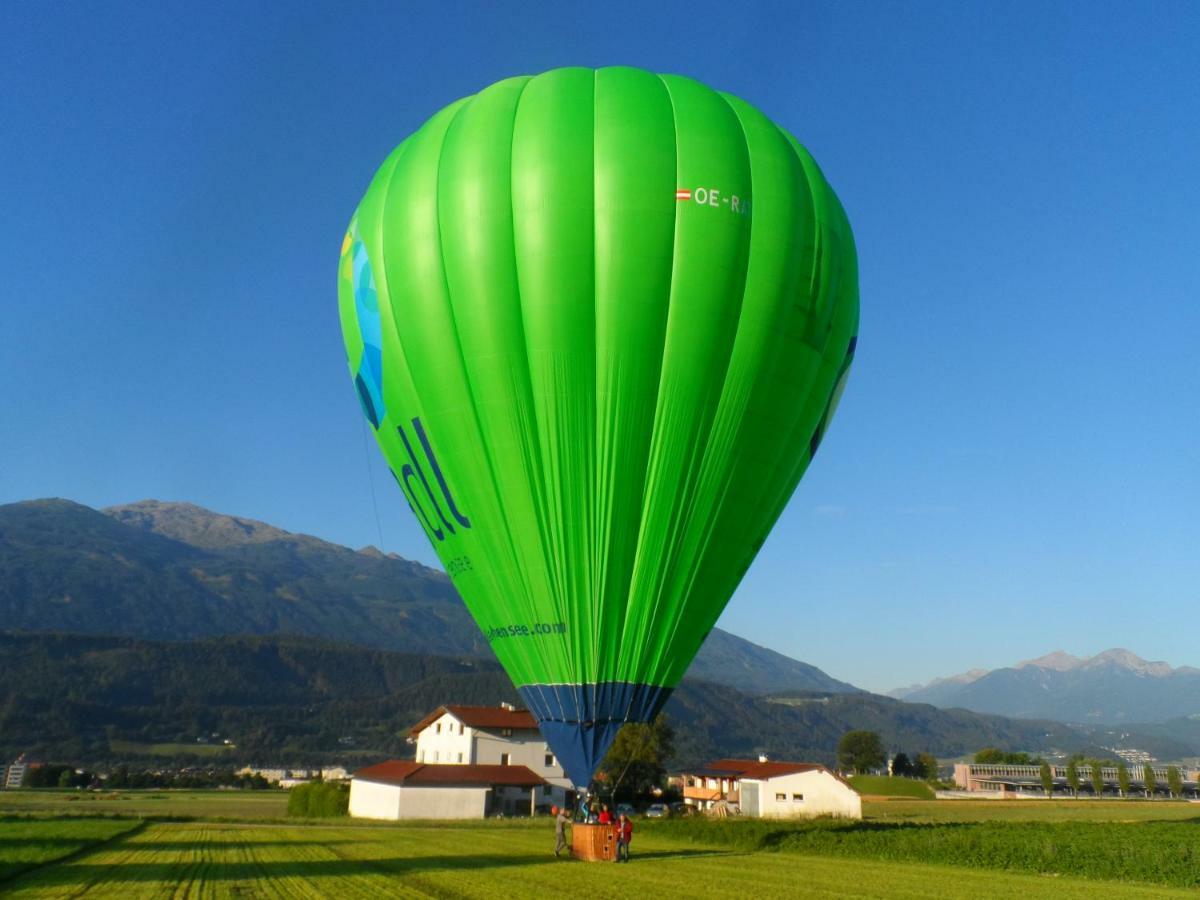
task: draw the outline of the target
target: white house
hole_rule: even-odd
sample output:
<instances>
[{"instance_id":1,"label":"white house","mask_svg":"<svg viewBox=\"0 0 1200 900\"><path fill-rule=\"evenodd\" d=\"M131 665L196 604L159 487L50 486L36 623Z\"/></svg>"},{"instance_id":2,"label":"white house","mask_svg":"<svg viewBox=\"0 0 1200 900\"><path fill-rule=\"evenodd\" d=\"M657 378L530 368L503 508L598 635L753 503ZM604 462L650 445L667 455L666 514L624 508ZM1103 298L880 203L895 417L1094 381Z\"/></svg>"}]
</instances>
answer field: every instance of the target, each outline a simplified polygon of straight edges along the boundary
<instances>
[{"instance_id":1,"label":"white house","mask_svg":"<svg viewBox=\"0 0 1200 900\"><path fill-rule=\"evenodd\" d=\"M530 815L542 798L546 782L526 767L518 765L484 765L454 764L428 765L411 761L392 760L356 771L351 780L349 811L351 816L375 819L450 819L481 818L493 815Z\"/></svg>"},{"instance_id":2,"label":"white house","mask_svg":"<svg viewBox=\"0 0 1200 900\"><path fill-rule=\"evenodd\" d=\"M428 765L489 765L526 767L547 782L545 791L539 793L539 804L569 805L573 786L542 736L532 715L526 710L503 704L497 707L450 705L440 707L410 729L410 742L416 742L416 762Z\"/></svg>"},{"instance_id":3,"label":"white house","mask_svg":"<svg viewBox=\"0 0 1200 900\"><path fill-rule=\"evenodd\" d=\"M862 819L861 797L844 779L821 764L724 759L684 772L681 777L685 803L701 809L708 809L722 803L736 804L743 815L758 817L812 817L826 815L857 819Z\"/></svg>"}]
</instances>

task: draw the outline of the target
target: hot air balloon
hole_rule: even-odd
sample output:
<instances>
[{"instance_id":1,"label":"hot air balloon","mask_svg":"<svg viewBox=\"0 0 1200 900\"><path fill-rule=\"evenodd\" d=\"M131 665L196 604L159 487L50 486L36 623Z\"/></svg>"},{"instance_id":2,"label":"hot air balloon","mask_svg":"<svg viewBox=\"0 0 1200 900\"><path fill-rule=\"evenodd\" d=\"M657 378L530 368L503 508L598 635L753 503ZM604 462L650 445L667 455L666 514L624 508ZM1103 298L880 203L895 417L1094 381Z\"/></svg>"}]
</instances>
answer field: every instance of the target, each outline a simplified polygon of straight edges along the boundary
<instances>
[{"instance_id":1,"label":"hot air balloon","mask_svg":"<svg viewBox=\"0 0 1200 900\"><path fill-rule=\"evenodd\" d=\"M854 354L858 322L857 264L853 239L844 210L809 153L791 136L746 102L688 79L625 68L572 68L505 80L445 107L399 145L382 164L349 223L339 267L339 311L350 370L363 409L401 492L573 784L585 787L623 722L652 720L681 679L801 478L827 429Z\"/></svg>"}]
</instances>

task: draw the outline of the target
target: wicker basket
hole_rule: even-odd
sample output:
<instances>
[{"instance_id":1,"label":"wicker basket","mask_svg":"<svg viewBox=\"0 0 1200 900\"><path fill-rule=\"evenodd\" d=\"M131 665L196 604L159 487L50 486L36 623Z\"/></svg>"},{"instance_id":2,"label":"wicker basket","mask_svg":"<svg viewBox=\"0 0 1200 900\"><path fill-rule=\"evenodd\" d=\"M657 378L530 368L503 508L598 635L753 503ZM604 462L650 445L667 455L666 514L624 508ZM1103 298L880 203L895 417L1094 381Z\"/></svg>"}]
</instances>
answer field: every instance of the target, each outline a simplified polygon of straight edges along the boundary
<instances>
[{"instance_id":1,"label":"wicker basket","mask_svg":"<svg viewBox=\"0 0 1200 900\"><path fill-rule=\"evenodd\" d=\"M611 824L602 825L574 824L572 828L572 853L578 859L589 861L615 861L616 837L615 826Z\"/></svg>"}]
</instances>

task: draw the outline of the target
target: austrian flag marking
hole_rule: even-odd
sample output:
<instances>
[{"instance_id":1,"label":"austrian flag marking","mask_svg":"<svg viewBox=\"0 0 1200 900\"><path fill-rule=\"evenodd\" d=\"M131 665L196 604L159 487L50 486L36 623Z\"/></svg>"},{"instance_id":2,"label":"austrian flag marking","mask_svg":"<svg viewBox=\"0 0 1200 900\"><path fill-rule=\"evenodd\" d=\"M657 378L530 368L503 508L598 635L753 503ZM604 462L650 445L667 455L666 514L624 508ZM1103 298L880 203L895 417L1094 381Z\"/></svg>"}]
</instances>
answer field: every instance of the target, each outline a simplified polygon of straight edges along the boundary
<instances>
[{"instance_id":1,"label":"austrian flag marking","mask_svg":"<svg viewBox=\"0 0 1200 900\"><path fill-rule=\"evenodd\" d=\"M677 189L675 196L677 201L686 201L691 199L691 191L687 189Z\"/></svg>"}]
</instances>

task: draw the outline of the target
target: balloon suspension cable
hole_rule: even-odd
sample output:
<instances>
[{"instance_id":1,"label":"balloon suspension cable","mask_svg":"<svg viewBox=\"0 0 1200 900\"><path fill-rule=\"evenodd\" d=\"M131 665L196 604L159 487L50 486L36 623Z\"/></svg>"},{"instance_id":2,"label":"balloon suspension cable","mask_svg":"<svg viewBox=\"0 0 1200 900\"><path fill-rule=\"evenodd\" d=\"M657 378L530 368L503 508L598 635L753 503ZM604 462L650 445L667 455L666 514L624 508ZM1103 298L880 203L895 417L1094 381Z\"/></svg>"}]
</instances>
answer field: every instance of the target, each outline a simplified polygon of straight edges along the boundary
<instances>
[{"instance_id":1,"label":"balloon suspension cable","mask_svg":"<svg viewBox=\"0 0 1200 900\"><path fill-rule=\"evenodd\" d=\"M360 424L362 429L367 478L371 497L379 544L378 548L381 552L385 552L382 530L373 476L369 438L365 419L360 416Z\"/></svg>"},{"instance_id":2,"label":"balloon suspension cable","mask_svg":"<svg viewBox=\"0 0 1200 900\"><path fill-rule=\"evenodd\" d=\"M653 721L645 723L647 729L643 736L642 742L636 754L629 759L611 788L610 797L610 803L615 804L616 793L619 786L635 760L641 757L648 746L653 735Z\"/></svg>"}]
</instances>

